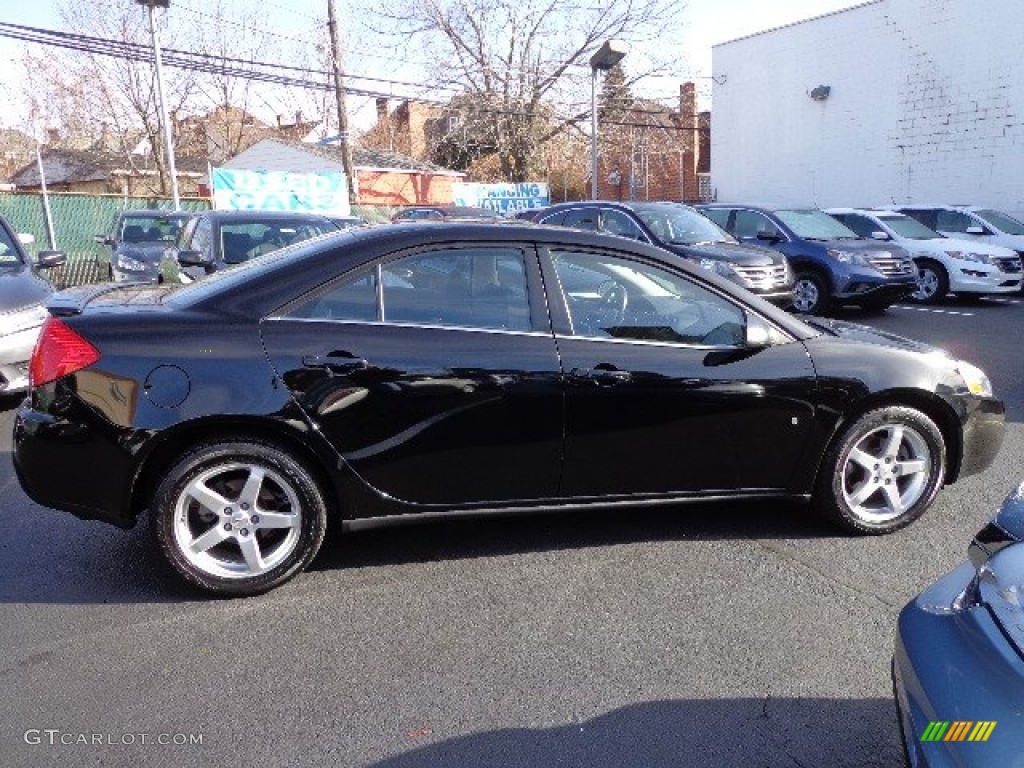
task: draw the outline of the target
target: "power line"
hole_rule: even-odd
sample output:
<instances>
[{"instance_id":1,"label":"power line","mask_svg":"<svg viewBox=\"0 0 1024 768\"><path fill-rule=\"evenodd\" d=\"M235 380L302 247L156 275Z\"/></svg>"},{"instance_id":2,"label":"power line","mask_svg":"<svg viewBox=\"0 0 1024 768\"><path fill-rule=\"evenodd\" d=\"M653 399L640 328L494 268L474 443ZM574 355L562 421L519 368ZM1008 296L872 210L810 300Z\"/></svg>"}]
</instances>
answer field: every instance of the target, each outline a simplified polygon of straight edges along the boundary
<instances>
[{"instance_id":1,"label":"power line","mask_svg":"<svg viewBox=\"0 0 1024 768\"><path fill-rule=\"evenodd\" d=\"M163 49L163 62L166 66L203 73L254 80L271 84L317 90L329 91L334 89L330 73L312 69L174 49ZM153 60L152 48L125 41L110 40L56 30L50 30L0 22L0 36L85 53L108 56L151 64ZM451 108L450 101L414 96L406 96L350 86L345 86L345 94L373 98L397 99L415 103ZM473 106L472 111L510 117L533 117L542 116L539 112L487 106ZM647 128L663 128L667 130L705 130L698 126L658 126L640 122L603 120L601 124ZM589 111L572 117L559 116L556 111L552 116L566 123L574 124L589 118ZM322 77L322 80L313 80L266 70L284 70ZM655 110L628 109L630 113L664 115L668 113ZM392 81L381 78L365 78L378 82L400 85L404 81ZM412 84L416 87L430 87L424 84Z\"/></svg>"}]
</instances>

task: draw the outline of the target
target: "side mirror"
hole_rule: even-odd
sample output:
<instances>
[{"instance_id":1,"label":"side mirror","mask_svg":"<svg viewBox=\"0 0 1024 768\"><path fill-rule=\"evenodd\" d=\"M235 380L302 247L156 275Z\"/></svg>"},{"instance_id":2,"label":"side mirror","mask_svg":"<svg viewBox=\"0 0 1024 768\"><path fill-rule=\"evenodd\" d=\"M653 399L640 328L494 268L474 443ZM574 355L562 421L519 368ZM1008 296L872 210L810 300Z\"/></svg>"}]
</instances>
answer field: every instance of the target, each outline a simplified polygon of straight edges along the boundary
<instances>
[{"instance_id":1,"label":"side mirror","mask_svg":"<svg viewBox=\"0 0 1024 768\"><path fill-rule=\"evenodd\" d=\"M770 346L787 342L789 338L774 326L759 316L747 312L746 317L745 343L747 347L757 348Z\"/></svg>"},{"instance_id":2,"label":"side mirror","mask_svg":"<svg viewBox=\"0 0 1024 768\"><path fill-rule=\"evenodd\" d=\"M891 239L890 235L883 231L872 231L871 238L876 240L883 241L887 241Z\"/></svg>"},{"instance_id":3,"label":"side mirror","mask_svg":"<svg viewBox=\"0 0 1024 768\"><path fill-rule=\"evenodd\" d=\"M60 251L48 250L44 250L39 252L36 258L36 266L43 269L61 266L66 263L66 257L64 253Z\"/></svg>"},{"instance_id":4,"label":"side mirror","mask_svg":"<svg viewBox=\"0 0 1024 768\"><path fill-rule=\"evenodd\" d=\"M965 233L972 235L985 235L989 233L981 226L977 225L971 225L966 228Z\"/></svg>"},{"instance_id":5,"label":"side mirror","mask_svg":"<svg viewBox=\"0 0 1024 768\"><path fill-rule=\"evenodd\" d=\"M199 250L182 250L177 253L177 260L179 264L183 266L206 267L212 266L212 261Z\"/></svg>"},{"instance_id":6,"label":"side mirror","mask_svg":"<svg viewBox=\"0 0 1024 768\"><path fill-rule=\"evenodd\" d=\"M759 230L755 239L767 241L774 243L782 239L777 230Z\"/></svg>"},{"instance_id":7,"label":"side mirror","mask_svg":"<svg viewBox=\"0 0 1024 768\"><path fill-rule=\"evenodd\" d=\"M35 243L35 238L33 234L27 233L18 233L17 236L18 241L23 245L30 245Z\"/></svg>"},{"instance_id":8,"label":"side mirror","mask_svg":"<svg viewBox=\"0 0 1024 768\"><path fill-rule=\"evenodd\" d=\"M94 241L99 244L104 245L114 245L114 239L110 235L106 234L98 234L94 236Z\"/></svg>"}]
</instances>

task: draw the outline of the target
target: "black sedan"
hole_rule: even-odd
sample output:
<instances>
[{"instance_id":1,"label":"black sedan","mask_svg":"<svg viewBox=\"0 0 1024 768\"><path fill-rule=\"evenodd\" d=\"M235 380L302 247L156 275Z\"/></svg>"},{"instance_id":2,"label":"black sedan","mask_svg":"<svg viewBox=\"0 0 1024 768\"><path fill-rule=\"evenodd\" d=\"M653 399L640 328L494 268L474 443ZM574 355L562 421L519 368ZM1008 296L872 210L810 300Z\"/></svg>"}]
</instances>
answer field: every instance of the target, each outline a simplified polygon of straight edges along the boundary
<instances>
[{"instance_id":1,"label":"black sedan","mask_svg":"<svg viewBox=\"0 0 1024 768\"><path fill-rule=\"evenodd\" d=\"M185 287L88 286L56 295L30 366L31 392L16 414L15 465L24 490L41 504L129 528L146 508L163 552L184 578L214 593L241 596L271 589L305 568L316 555L329 520L350 528L396 516L571 508L753 497L804 499L848 531L884 534L921 516L943 484L986 468L1002 443L1004 411L981 370L910 341L835 321L806 324L711 273L652 246L600 234L524 224L441 223L353 229L273 252Z\"/></svg>"}]
</instances>

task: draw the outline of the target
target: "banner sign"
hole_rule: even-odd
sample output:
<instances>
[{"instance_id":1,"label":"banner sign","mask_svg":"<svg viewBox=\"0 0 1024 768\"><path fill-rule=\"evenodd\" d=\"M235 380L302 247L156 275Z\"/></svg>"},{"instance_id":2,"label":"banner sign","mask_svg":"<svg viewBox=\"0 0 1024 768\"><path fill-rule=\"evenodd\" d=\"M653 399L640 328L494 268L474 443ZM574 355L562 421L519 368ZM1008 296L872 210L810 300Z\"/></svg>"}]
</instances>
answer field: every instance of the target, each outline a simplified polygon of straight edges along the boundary
<instances>
[{"instance_id":1,"label":"banner sign","mask_svg":"<svg viewBox=\"0 0 1024 768\"><path fill-rule=\"evenodd\" d=\"M547 183L524 182L522 183L457 183L453 185L454 205L476 206L492 209L503 214L509 214L521 210L544 207L550 204L549 188Z\"/></svg>"},{"instance_id":2,"label":"banner sign","mask_svg":"<svg viewBox=\"0 0 1024 768\"><path fill-rule=\"evenodd\" d=\"M315 173L297 173L220 168L212 170L212 183L215 209L244 209L275 210L346 216L351 214L345 175L337 172Z\"/></svg>"}]
</instances>

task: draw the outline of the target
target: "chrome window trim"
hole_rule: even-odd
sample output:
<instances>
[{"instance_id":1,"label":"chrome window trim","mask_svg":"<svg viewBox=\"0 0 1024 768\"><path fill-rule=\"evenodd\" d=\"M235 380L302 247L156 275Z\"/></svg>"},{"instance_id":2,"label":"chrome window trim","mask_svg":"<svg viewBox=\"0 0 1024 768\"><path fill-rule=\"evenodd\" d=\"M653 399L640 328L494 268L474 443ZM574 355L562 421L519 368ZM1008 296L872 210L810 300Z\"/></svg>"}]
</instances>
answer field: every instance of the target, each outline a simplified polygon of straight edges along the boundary
<instances>
[{"instance_id":1,"label":"chrome window trim","mask_svg":"<svg viewBox=\"0 0 1024 768\"><path fill-rule=\"evenodd\" d=\"M506 329L450 325L410 323L387 321L365 321L337 318L302 318L274 314L266 317L264 321L282 321L304 323L329 323L337 325L345 325L396 328L454 331L516 336L528 336L546 338L553 338L552 332L537 331L519 331Z\"/></svg>"}]
</instances>

